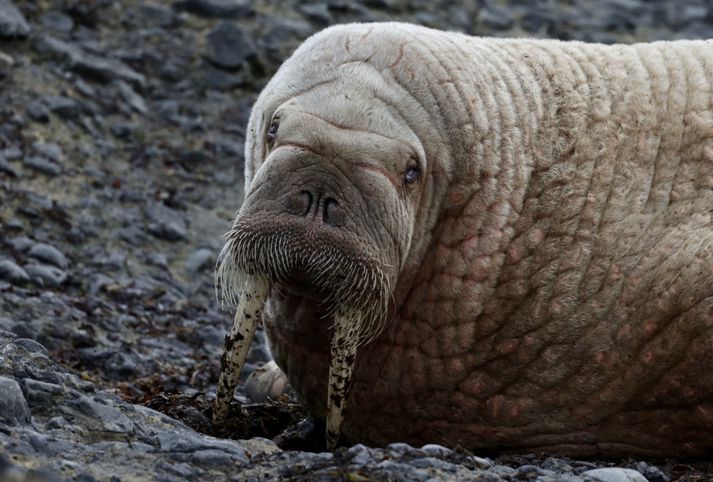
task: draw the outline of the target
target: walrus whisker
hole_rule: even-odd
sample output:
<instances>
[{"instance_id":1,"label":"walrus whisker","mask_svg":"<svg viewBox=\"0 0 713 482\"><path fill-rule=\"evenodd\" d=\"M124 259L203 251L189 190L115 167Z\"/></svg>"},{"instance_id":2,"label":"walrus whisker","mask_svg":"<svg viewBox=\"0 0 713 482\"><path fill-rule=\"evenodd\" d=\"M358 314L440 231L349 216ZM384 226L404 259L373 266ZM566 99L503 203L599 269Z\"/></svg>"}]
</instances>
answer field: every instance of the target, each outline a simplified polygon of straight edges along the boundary
<instances>
[{"instance_id":1,"label":"walrus whisker","mask_svg":"<svg viewBox=\"0 0 713 482\"><path fill-rule=\"evenodd\" d=\"M249 276L245 279L243 293L238 304L233 325L225 340L225 349L221 361L221 368L214 407L213 418L215 422L224 420L227 416L237 383L259 321L261 312L269 292L269 286L265 277Z\"/></svg>"}]
</instances>

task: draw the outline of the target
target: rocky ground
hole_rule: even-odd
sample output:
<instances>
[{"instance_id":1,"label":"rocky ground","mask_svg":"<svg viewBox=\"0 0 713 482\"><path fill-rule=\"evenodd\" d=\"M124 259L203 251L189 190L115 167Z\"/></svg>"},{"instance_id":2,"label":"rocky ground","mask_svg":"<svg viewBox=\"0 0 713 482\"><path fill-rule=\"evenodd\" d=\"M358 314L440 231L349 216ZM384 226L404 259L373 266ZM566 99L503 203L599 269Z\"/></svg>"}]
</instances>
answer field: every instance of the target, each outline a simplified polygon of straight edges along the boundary
<instances>
[{"instance_id":1,"label":"rocky ground","mask_svg":"<svg viewBox=\"0 0 713 482\"><path fill-rule=\"evenodd\" d=\"M244 423L233 431L215 432L205 417L216 385L223 337L232 317L215 302L211 271L224 234L241 201L244 129L250 106L264 83L301 40L326 25L350 21L400 20L481 35L558 37L602 42L713 37L713 0L658 1L624 0L525 1L365 0L360 1L188 0L142 2L133 0L0 0L0 480L9 480L297 480L642 480L642 475L652 481L713 479L713 464L666 461L578 461L535 455L489 459L436 446L413 448L398 443L383 449L344 447L332 453L295 450L286 437L268 440L302 415L296 405L253 405L247 418L261 423ZM271 359L261 333L248 359L246 373Z\"/></svg>"}]
</instances>

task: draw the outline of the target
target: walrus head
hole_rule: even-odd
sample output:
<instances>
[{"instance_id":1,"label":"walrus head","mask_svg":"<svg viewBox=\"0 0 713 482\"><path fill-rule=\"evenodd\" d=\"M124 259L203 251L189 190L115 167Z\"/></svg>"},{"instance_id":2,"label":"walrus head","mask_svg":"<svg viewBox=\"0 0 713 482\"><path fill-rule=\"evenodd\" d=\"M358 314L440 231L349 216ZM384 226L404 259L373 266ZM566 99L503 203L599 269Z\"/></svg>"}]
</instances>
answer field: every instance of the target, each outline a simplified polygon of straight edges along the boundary
<instances>
[{"instance_id":1,"label":"walrus head","mask_svg":"<svg viewBox=\"0 0 713 482\"><path fill-rule=\"evenodd\" d=\"M338 438L339 424L358 347L378 336L388 322L394 285L409 256L426 168L423 145L388 95L382 75L366 62L336 62L331 55L307 76L303 67L287 62L264 90L253 109L246 148L246 196L218 260L216 283L227 300L233 301L256 279L269 288L264 293L248 288L255 296L268 298L273 291L311 300L332 331L327 407L327 444L334 445Z\"/></svg>"}]
</instances>

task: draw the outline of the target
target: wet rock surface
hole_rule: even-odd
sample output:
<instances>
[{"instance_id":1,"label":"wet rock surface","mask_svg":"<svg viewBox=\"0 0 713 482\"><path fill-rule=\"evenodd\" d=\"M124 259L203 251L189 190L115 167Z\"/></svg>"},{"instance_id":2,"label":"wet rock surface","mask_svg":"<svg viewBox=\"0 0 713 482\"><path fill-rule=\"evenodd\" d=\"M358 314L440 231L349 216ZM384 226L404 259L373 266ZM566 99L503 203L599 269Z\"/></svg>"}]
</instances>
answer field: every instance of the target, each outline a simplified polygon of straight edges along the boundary
<instances>
[{"instance_id":1,"label":"wet rock surface","mask_svg":"<svg viewBox=\"0 0 713 482\"><path fill-rule=\"evenodd\" d=\"M472 2L386 0L285 2L228 0L15 2L0 1L0 255L0 480L336 480L642 480L698 480L713 477L712 464L665 461L580 461L537 455L487 457L432 445L416 449L399 443L379 450L358 445L320 453L320 428L309 423L288 389L277 401L236 407L232 423L213 428L209 419L224 335L233 317L215 302L211 268L242 197L243 144L248 111L259 90L299 42L318 29L336 22L387 20L407 21L479 35L540 36L608 42L704 37L713 34L713 2L701 0L680 1ZM261 331L250 353L242 379L271 359ZM243 404L249 401L243 384L236 395Z\"/></svg>"}]
</instances>

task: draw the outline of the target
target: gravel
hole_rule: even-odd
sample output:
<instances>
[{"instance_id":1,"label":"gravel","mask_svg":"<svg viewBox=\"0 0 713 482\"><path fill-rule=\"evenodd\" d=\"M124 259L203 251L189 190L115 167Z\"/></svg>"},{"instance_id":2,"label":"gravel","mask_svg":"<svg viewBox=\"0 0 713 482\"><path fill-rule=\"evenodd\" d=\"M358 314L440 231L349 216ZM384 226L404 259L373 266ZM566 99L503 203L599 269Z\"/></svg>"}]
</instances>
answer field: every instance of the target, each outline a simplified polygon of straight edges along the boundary
<instances>
[{"instance_id":1,"label":"gravel","mask_svg":"<svg viewBox=\"0 0 713 482\"><path fill-rule=\"evenodd\" d=\"M713 463L679 464L648 460L584 461L538 454L488 456L440 446L342 447L332 453L307 451L271 441L287 423L279 417L294 413L297 400L288 388L270 378L252 397L281 399L259 409L278 411L280 429L214 434L204 412L214 398L223 338L233 318L216 303L212 275L215 258L242 198L245 129L251 103L282 61L310 34L333 23L378 20L410 21L476 35L538 36L610 42L710 36L713 29L713 3L701 0L673 2L630 0L524 2L487 0L479 2L379 0L345 1L196 0L146 1L123 0L28 2L0 1L0 223L0 480L263 480L406 480L669 481L713 478ZM271 361L264 333L259 330L246 364L255 369ZM264 430L272 420L261 411L253 418ZM235 394L239 400L248 400L244 383ZM217 437L242 435L246 440L236 441Z\"/></svg>"}]
</instances>

